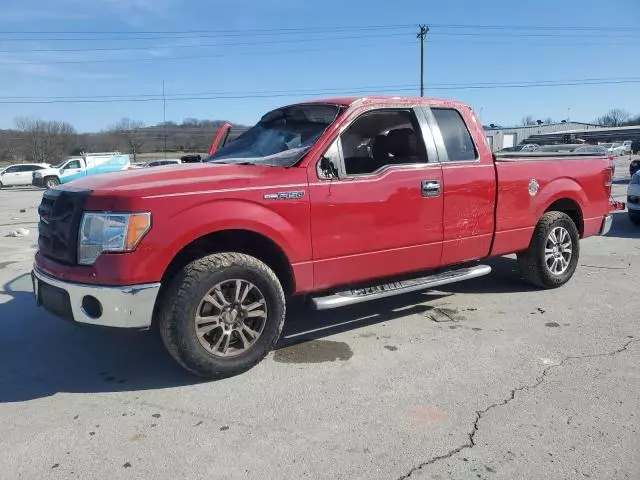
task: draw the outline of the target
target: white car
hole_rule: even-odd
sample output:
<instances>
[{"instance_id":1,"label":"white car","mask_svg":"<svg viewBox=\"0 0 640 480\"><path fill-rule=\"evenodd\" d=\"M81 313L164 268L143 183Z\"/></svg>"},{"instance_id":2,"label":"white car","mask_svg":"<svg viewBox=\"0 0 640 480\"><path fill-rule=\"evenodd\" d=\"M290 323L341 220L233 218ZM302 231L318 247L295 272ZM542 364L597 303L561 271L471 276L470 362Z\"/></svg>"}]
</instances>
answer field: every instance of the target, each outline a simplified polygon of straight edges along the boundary
<instances>
[{"instance_id":1,"label":"white car","mask_svg":"<svg viewBox=\"0 0 640 480\"><path fill-rule=\"evenodd\" d=\"M628 187L627 198L627 205L630 221L637 225L640 225L640 170L632 176Z\"/></svg>"},{"instance_id":2,"label":"white car","mask_svg":"<svg viewBox=\"0 0 640 480\"><path fill-rule=\"evenodd\" d=\"M47 164L29 163L27 164L18 164L12 165L0 171L0 188L10 186L27 186L32 184L32 177L34 171L42 170L51 167Z\"/></svg>"},{"instance_id":3,"label":"white car","mask_svg":"<svg viewBox=\"0 0 640 480\"><path fill-rule=\"evenodd\" d=\"M632 153L632 143L634 143L630 140L629 140L622 142L622 144L625 149L625 154L628 153Z\"/></svg>"},{"instance_id":4,"label":"white car","mask_svg":"<svg viewBox=\"0 0 640 480\"><path fill-rule=\"evenodd\" d=\"M626 153L627 153L627 147L626 147L621 143L612 143L607 149L612 156L616 157L620 157Z\"/></svg>"}]
</instances>

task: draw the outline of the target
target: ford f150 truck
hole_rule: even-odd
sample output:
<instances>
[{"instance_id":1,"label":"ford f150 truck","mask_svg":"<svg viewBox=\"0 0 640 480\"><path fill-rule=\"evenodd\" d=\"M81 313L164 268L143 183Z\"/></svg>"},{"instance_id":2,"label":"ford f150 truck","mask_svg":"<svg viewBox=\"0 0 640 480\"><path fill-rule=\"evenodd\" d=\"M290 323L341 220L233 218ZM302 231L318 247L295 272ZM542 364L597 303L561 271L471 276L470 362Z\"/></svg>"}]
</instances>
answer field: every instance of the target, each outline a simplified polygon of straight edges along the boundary
<instances>
[{"instance_id":1,"label":"ford f150 truck","mask_svg":"<svg viewBox=\"0 0 640 480\"><path fill-rule=\"evenodd\" d=\"M578 264L579 239L608 232L614 210L624 207L611 200L612 170L611 158L591 154L515 153L496 157L490 151L479 119L470 107L457 102L424 98L371 97L334 99L291 105L267 113L256 125L226 145L218 138L206 163L106 174L79 180L45 192L39 209L39 246L32 275L37 304L59 316L80 324L140 329L157 326L169 353L188 370L203 377L220 378L243 372L258 363L276 344L284 323L287 297L306 294L317 309L328 309L434 287L491 273L482 259L515 253L524 278L541 289L559 287L571 278Z\"/></svg>"}]
</instances>

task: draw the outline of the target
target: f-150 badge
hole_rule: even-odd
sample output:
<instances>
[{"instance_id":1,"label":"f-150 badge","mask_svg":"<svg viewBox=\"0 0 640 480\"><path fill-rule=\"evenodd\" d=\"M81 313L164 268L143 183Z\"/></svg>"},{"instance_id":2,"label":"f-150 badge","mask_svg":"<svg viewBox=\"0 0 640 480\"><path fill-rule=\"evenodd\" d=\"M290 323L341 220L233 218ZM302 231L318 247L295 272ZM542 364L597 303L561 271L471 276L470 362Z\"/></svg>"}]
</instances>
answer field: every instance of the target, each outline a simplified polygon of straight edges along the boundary
<instances>
[{"instance_id":1,"label":"f-150 badge","mask_svg":"<svg viewBox=\"0 0 640 480\"><path fill-rule=\"evenodd\" d=\"M291 191L265 194L263 198L270 200L279 200L298 199L303 198L305 194L304 190L300 191Z\"/></svg>"}]
</instances>

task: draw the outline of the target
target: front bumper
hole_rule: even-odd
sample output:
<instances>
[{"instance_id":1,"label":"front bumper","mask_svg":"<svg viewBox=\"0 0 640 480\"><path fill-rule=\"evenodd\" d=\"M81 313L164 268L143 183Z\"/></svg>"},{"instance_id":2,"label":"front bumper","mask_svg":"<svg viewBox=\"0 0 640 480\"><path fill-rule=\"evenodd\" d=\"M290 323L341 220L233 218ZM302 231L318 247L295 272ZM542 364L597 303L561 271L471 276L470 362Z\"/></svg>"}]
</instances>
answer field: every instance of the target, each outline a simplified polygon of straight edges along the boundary
<instances>
[{"instance_id":1,"label":"front bumper","mask_svg":"<svg viewBox=\"0 0 640 480\"><path fill-rule=\"evenodd\" d=\"M77 323L105 327L132 329L145 329L151 326L154 305L160 288L160 283L155 283L127 286L103 286L82 284L63 281L44 273L34 266L32 273L33 286L37 304L59 317Z\"/></svg>"},{"instance_id":2,"label":"front bumper","mask_svg":"<svg viewBox=\"0 0 640 480\"><path fill-rule=\"evenodd\" d=\"M603 236L608 234L611 228L613 221L613 215L609 214L604 217L600 233Z\"/></svg>"}]
</instances>

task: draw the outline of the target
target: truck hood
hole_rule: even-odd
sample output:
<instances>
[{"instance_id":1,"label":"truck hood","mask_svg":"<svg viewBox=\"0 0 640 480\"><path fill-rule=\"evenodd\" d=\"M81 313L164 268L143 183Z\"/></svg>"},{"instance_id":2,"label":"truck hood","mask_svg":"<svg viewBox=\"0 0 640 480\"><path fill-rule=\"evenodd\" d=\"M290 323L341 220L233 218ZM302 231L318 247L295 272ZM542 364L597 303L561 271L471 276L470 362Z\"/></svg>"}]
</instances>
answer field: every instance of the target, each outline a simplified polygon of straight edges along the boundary
<instances>
[{"instance_id":1,"label":"truck hood","mask_svg":"<svg viewBox=\"0 0 640 480\"><path fill-rule=\"evenodd\" d=\"M251 165L205 164L184 164L172 166L153 167L91 176L76 180L68 184L71 188L92 190L96 194L124 197L157 197L203 193L213 193L217 191L274 186L306 181L306 169Z\"/></svg>"}]
</instances>

